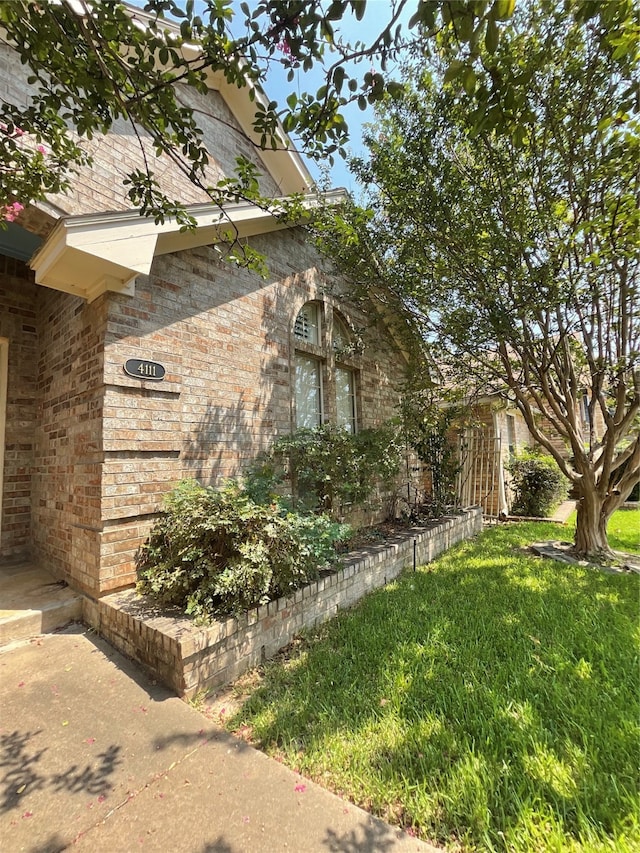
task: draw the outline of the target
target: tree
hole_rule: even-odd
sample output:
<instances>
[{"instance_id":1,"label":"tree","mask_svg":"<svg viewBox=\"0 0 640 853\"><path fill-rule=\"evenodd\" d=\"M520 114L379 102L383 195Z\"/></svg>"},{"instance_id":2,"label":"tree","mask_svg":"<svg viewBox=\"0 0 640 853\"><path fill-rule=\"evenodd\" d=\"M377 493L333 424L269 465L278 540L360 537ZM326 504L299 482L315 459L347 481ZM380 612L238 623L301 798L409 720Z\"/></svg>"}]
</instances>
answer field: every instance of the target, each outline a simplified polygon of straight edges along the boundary
<instances>
[{"instance_id":1,"label":"tree","mask_svg":"<svg viewBox=\"0 0 640 853\"><path fill-rule=\"evenodd\" d=\"M240 161L237 177L212 185L207 175L208 154L195 115L177 98L178 82L203 89L211 72L220 72L232 86L261 86L273 62L283 64L292 83L297 70L321 66L325 82L315 93L290 94L285 106L256 96L254 126L263 148L285 145L285 131L299 138L306 151L319 158L343 152L349 130L339 111L355 99L361 107L402 91L398 83L387 78L387 63L405 51L444 51L449 58L449 74L463 83L472 100L475 123L510 128L528 108L528 87L513 77L507 87L491 60L500 39L500 29L512 14L516 0L394 0L374 42L349 44L340 36L340 22L350 14L361 20L367 0L257 0L252 7L243 2L236 22L231 0L166 0L147 0L143 11L126 7L116 0L15 0L0 3L0 39L12 46L31 69L35 95L27 106L3 102L0 114L0 219L15 219L25 206L68 187L74 168L89 162L82 140L109 131L115 119L122 118L149 134L158 153L162 153L218 205L241 198L261 202L255 171L247 161ZM588 0L574 0L571 15L598 22L608 40L625 57L633 47L632 0L610 0L606 5ZM127 176L130 200L159 221L171 215L187 227L195 227L180 200L168 198L159 188L151 163ZM358 62L377 66L361 75L353 72ZM399 24L410 8L415 12L406 26Z\"/></svg>"},{"instance_id":2,"label":"tree","mask_svg":"<svg viewBox=\"0 0 640 853\"><path fill-rule=\"evenodd\" d=\"M371 190L368 210L350 206L317 223L318 242L361 286L402 307L452 384L464 384L472 377L486 390L501 390L522 412L534 440L553 456L579 497L575 550L580 556L611 556L606 537L607 521L640 479L640 394L638 294L640 254L640 143L636 93L638 57L619 63L606 35L593 19L577 20L560 4L539 0L526 6L503 32L493 55L508 90L512 80L527 81L529 111L509 135L474 124L459 83L444 69L421 63L407 71L407 90L401 101L384 100L366 139L370 157L354 162L355 175ZM586 399L591 428L585 442L579 414ZM551 440L549 426L567 442L570 459ZM604 434L598 441L594 426L598 412L604 423Z\"/></svg>"}]
</instances>

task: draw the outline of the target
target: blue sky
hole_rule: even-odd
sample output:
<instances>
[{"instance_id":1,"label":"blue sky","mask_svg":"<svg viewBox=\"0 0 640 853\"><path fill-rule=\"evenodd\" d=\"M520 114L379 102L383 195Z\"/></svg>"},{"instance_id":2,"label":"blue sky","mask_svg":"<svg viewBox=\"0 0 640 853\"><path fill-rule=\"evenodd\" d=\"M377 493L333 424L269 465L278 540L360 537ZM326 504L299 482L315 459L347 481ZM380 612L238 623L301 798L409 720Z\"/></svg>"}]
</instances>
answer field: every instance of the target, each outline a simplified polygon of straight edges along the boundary
<instances>
[{"instance_id":1,"label":"blue sky","mask_svg":"<svg viewBox=\"0 0 640 853\"><path fill-rule=\"evenodd\" d=\"M360 22L350 12L341 22L334 22L335 36L342 35L347 42L361 41L368 45L378 36L390 18L392 10L391 0L367 0L366 13ZM285 69L274 62L264 88L268 97L284 107L287 95L293 91L315 93L324 81L321 69L317 67L308 72L296 69L294 81L287 82ZM362 112L355 103L347 106L343 112L349 127L350 139L347 149L349 153L358 154L363 152L362 129L365 123L373 121L373 110L369 107ZM344 187L358 196L358 185L341 156L336 153L333 165L330 169L330 182L333 187ZM234 0L233 5L236 15L232 29L237 35L241 35L244 16L240 9L240 0ZM355 77L362 77L370 68L372 64L365 60L349 69ZM319 181L321 176L320 165L306 157L310 173ZM195 5L196 12L204 12L204 4L196 0ZM408 4L410 8L402 19L405 24L415 4ZM126 0L134 5L144 7L144 0ZM246 0L250 9L255 9L258 0Z\"/></svg>"},{"instance_id":2,"label":"blue sky","mask_svg":"<svg viewBox=\"0 0 640 853\"><path fill-rule=\"evenodd\" d=\"M365 14L362 20L358 21L350 14L333 26L337 36L341 35L349 42L361 41L369 44L377 37L388 21L391 13L391 5L389 0L368 0ZM268 97L284 105L288 94L293 91L297 93L307 92L314 93L324 82L321 68L315 68L308 72L296 70L294 79L290 84L286 78L286 71L275 64L270 71L265 90ZM362 112L355 103L347 106L343 112L349 127L350 141L347 149L350 153L357 154L363 152L362 129L364 124L373 121L373 110L369 107ZM336 153L330 173L332 187L345 187L356 195L358 189L357 180L350 174L346 162ZM364 61L357 65L353 65L351 69L354 76L362 77L370 68L372 64ZM313 176L319 181L321 176L321 169L319 164L307 158L307 164ZM240 0L236 0L234 4L238 11L237 23L241 23ZM258 4L253 0L249 0L248 5L253 9Z\"/></svg>"}]
</instances>

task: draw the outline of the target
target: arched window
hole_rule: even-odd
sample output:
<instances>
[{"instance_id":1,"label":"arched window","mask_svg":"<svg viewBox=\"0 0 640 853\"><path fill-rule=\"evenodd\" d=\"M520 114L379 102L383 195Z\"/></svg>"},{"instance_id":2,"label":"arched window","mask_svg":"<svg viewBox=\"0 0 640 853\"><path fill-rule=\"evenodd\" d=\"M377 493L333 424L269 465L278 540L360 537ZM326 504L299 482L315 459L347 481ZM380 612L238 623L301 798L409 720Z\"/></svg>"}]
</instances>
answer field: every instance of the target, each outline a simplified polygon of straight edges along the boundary
<instances>
[{"instance_id":1,"label":"arched window","mask_svg":"<svg viewBox=\"0 0 640 853\"><path fill-rule=\"evenodd\" d=\"M294 328L294 335L297 340L310 344L320 345L320 328L321 316L320 305L315 302L308 302L303 307L296 317Z\"/></svg>"},{"instance_id":2,"label":"arched window","mask_svg":"<svg viewBox=\"0 0 640 853\"><path fill-rule=\"evenodd\" d=\"M294 360L294 402L295 424L297 428L316 428L326 421L337 423L353 434L356 430L356 372L349 362L352 358L352 335L347 325L337 313L318 301L310 301L305 304L296 316L293 328Z\"/></svg>"},{"instance_id":3,"label":"arched window","mask_svg":"<svg viewBox=\"0 0 640 853\"><path fill-rule=\"evenodd\" d=\"M355 371L341 362L352 353L352 335L346 324L335 310L333 314L332 343L333 352L336 362L335 371L336 417L337 424L344 427L351 433L356 433L356 407L355 384Z\"/></svg>"},{"instance_id":4,"label":"arched window","mask_svg":"<svg viewBox=\"0 0 640 853\"><path fill-rule=\"evenodd\" d=\"M322 318L322 305L316 302L307 302L295 318L294 335L297 347L294 359L295 385L295 419L297 428L315 428L323 423L323 401L322 362L319 351L321 346Z\"/></svg>"},{"instance_id":5,"label":"arched window","mask_svg":"<svg viewBox=\"0 0 640 853\"><path fill-rule=\"evenodd\" d=\"M333 350L337 356L348 351L351 343L351 335L346 325L335 310L333 316L333 329L332 340Z\"/></svg>"}]
</instances>

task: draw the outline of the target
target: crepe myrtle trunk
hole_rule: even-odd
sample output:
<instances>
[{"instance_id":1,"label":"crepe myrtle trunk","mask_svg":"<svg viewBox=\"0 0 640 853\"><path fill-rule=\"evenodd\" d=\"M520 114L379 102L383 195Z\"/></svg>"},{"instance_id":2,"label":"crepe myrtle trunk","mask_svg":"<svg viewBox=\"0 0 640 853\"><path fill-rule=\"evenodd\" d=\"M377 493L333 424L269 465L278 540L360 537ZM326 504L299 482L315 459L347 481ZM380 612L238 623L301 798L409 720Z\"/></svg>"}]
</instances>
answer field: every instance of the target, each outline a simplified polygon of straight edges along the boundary
<instances>
[{"instance_id":1,"label":"crepe myrtle trunk","mask_svg":"<svg viewBox=\"0 0 640 853\"><path fill-rule=\"evenodd\" d=\"M599 559L610 560L615 556L608 543L607 530L610 517L624 502L624 496L619 493L610 493L603 495L598 487L587 480L574 484L577 495L577 513L576 528L573 551L579 557L592 561Z\"/></svg>"}]
</instances>

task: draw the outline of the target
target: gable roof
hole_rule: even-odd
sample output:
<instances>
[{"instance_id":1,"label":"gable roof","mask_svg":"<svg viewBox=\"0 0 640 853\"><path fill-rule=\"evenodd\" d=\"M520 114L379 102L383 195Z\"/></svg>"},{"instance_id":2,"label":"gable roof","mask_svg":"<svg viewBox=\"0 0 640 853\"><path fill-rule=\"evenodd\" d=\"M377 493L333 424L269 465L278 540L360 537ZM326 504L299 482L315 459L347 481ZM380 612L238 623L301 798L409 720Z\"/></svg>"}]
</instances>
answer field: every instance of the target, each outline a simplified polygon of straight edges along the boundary
<instances>
[{"instance_id":1,"label":"gable roof","mask_svg":"<svg viewBox=\"0 0 640 853\"><path fill-rule=\"evenodd\" d=\"M260 86L248 79L245 86L239 87L228 82L223 72L206 69L206 82L210 89L219 93L236 119L246 137L254 143L258 155L283 195L309 192L315 183L303 159L280 123L278 127L279 146L276 150L260 147L260 135L252 128L257 106L267 107L269 100ZM182 55L189 61L195 61L202 56L202 48L196 43L184 43L181 47ZM132 17L144 27L148 21L155 20L153 16L127 4L128 10ZM166 30L180 36L180 27L163 18L163 25Z\"/></svg>"}]
</instances>

